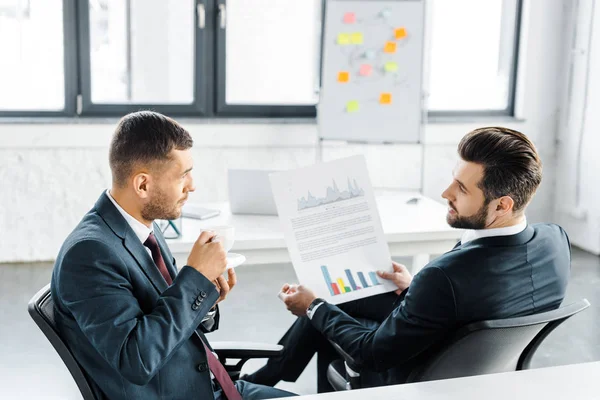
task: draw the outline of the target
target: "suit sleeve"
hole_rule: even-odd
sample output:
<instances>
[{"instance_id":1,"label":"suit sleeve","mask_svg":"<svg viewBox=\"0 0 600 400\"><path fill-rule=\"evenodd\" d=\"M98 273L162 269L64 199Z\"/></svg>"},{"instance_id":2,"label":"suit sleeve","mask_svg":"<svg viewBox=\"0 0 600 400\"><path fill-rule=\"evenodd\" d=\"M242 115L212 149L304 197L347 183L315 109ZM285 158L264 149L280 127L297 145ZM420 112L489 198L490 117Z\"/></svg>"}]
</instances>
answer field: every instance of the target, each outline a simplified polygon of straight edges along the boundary
<instances>
[{"instance_id":1,"label":"suit sleeve","mask_svg":"<svg viewBox=\"0 0 600 400\"><path fill-rule=\"evenodd\" d=\"M199 326L200 331L204 333L209 333L213 332L217 330L219 326L220 316L220 311L218 306L216 304L214 312L207 312L206 317L203 317L202 321ZM172 255L172 263L175 269L178 270L176 260Z\"/></svg>"},{"instance_id":2,"label":"suit sleeve","mask_svg":"<svg viewBox=\"0 0 600 400\"><path fill-rule=\"evenodd\" d=\"M418 355L445 336L456 323L456 306L452 285L442 270L436 267L428 267L415 276L401 303L385 321L376 329L366 327L334 305L327 303L319 307L312 319L312 324L331 341L337 344L354 359L357 366L376 371L383 371L403 363Z\"/></svg>"},{"instance_id":3,"label":"suit sleeve","mask_svg":"<svg viewBox=\"0 0 600 400\"><path fill-rule=\"evenodd\" d=\"M134 294L126 265L107 244L92 239L76 243L66 253L58 271L57 292L62 303L74 317L85 336L105 360L128 381L141 386L148 383L181 345L190 338L204 316L214 304L219 296L215 286L201 274L189 266L183 267L170 287L161 294L153 309L142 309Z\"/></svg>"}]
</instances>

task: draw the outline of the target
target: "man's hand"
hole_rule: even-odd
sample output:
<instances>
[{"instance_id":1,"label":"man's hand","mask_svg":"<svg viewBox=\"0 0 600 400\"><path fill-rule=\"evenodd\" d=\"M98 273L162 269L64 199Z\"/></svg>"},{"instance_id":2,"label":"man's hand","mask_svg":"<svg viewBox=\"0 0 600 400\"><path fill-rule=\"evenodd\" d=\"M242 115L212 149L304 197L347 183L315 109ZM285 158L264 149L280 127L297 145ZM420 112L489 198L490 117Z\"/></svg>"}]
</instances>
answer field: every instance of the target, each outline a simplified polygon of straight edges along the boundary
<instances>
[{"instance_id":1,"label":"man's hand","mask_svg":"<svg viewBox=\"0 0 600 400\"><path fill-rule=\"evenodd\" d=\"M412 276L405 266L401 264L392 261L393 268L393 272L378 271L377 274L380 277L387 280L391 280L399 289L394 292L399 295L407 288L408 288L412 280Z\"/></svg>"},{"instance_id":2,"label":"man's hand","mask_svg":"<svg viewBox=\"0 0 600 400\"><path fill-rule=\"evenodd\" d=\"M187 264L201 273L212 282L216 281L222 274L225 270L227 263L226 254L221 242L211 242L215 235L213 232L203 231L194 244L187 260Z\"/></svg>"},{"instance_id":3,"label":"man's hand","mask_svg":"<svg viewBox=\"0 0 600 400\"><path fill-rule=\"evenodd\" d=\"M233 268L227 270L228 274L228 278L227 280L221 275L213 282L220 294L220 296L215 305L219 303L225 299L230 291L236 285L237 281L236 273Z\"/></svg>"},{"instance_id":4,"label":"man's hand","mask_svg":"<svg viewBox=\"0 0 600 400\"><path fill-rule=\"evenodd\" d=\"M293 285L285 284L282 288L279 296L286 306L288 310L298 317L306 316L307 308L317 297L311 290L301 285Z\"/></svg>"}]
</instances>

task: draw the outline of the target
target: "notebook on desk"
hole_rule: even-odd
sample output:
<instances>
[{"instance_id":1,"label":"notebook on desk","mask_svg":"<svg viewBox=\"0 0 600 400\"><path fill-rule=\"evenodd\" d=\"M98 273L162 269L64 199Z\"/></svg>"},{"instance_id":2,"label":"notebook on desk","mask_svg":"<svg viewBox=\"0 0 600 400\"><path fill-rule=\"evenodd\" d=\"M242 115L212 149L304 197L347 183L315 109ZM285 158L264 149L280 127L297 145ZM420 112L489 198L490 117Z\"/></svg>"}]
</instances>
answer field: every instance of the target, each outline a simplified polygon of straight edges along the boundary
<instances>
[{"instance_id":1,"label":"notebook on desk","mask_svg":"<svg viewBox=\"0 0 600 400\"><path fill-rule=\"evenodd\" d=\"M184 217L202 220L208 219L220 215L220 210L206 208L194 203L186 203L182 208L182 216Z\"/></svg>"}]
</instances>

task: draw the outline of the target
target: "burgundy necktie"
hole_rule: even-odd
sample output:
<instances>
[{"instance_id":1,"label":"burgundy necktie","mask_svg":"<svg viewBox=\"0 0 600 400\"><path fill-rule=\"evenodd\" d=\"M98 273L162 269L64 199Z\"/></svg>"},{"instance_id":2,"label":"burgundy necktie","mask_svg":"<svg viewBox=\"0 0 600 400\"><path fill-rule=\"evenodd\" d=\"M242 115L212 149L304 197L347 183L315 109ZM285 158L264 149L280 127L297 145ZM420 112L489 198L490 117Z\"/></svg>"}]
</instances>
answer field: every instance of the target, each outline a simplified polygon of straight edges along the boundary
<instances>
[{"instance_id":1,"label":"burgundy necktie","mask_svg":"<svg viewBox=\"0 0 600 400\"><path fill-rule=\"evenodd\" d=\"M210 370L219 383L228 400L242 400L241 396L223 365L220 362L203 341L202 341L207 357L207 359ZM144 245L151 250L153 260L167 283L171 286L172 280L164 262L159 246L153 233L150 234Z\"/></svg>"},{"instance_id":2,"label":"burgundy necktie","mask_svg":"<svg viewBox=\"0 0 600 400\"><path fill-rule=\"evenodd\" d=\"M172 279L167 269L164 261L159 247L156 239L153 233L150 233L148 239L144 242L144 246L150 249L153 259L161 274L169 286L172 284Z\"/></svg>"},{"instance_id":3,"label":"burgundy necktie","mask_svg":"<svg viewBox=\"0 0 600 400\"><path fill-rule=\"evenodd\" d=\"M225 368L213 353L202 340L204 346L207 357L207 359L210 370L219 383L225 395L228 400L242 400L242 396L238 391L230 377Z\"/></svg>"}]
</instances>

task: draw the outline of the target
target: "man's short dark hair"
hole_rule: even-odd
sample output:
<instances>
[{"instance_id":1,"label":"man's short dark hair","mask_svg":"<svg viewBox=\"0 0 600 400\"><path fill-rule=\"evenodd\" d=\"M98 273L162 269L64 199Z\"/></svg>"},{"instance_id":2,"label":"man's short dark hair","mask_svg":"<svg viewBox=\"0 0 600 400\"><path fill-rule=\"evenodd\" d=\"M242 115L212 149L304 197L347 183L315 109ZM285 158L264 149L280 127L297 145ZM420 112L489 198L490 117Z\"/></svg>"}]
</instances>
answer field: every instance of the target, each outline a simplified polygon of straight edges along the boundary
<instances>
[{"instance_id":1,"label":"man's short dark hair","mask_svg":"<svg viewBox=\"0 0 600 400\"><path fill-rule=\"evenodd\" d=\"M173 149L184 150L191 148L193 144L191 136L182 126L172 119L156 112L148 111L141 111L126 115L119 122L112 139L109 152L109 161L114 184L123 188L132 172L135 165L152 163L169 160L169 154Z\"/></svg>"},{"instance_id":2,"label":"man's short dark hair","mask_svg":"<svg viewBox=\"0 0 600 400\"><path fill-rule=\"evenodd\" d=\"M542 180L542 164L534 144L523 134L517 131L501 127L487 127L473 130L463 138L458 147L458 153L464 161L476 163L482 165L484 169L484 175L478 186L483 192L487 203L503 196L510 196L514 201L513 211L518 212L525 208L531 199Z\"/></svg>"}]
</instances>

